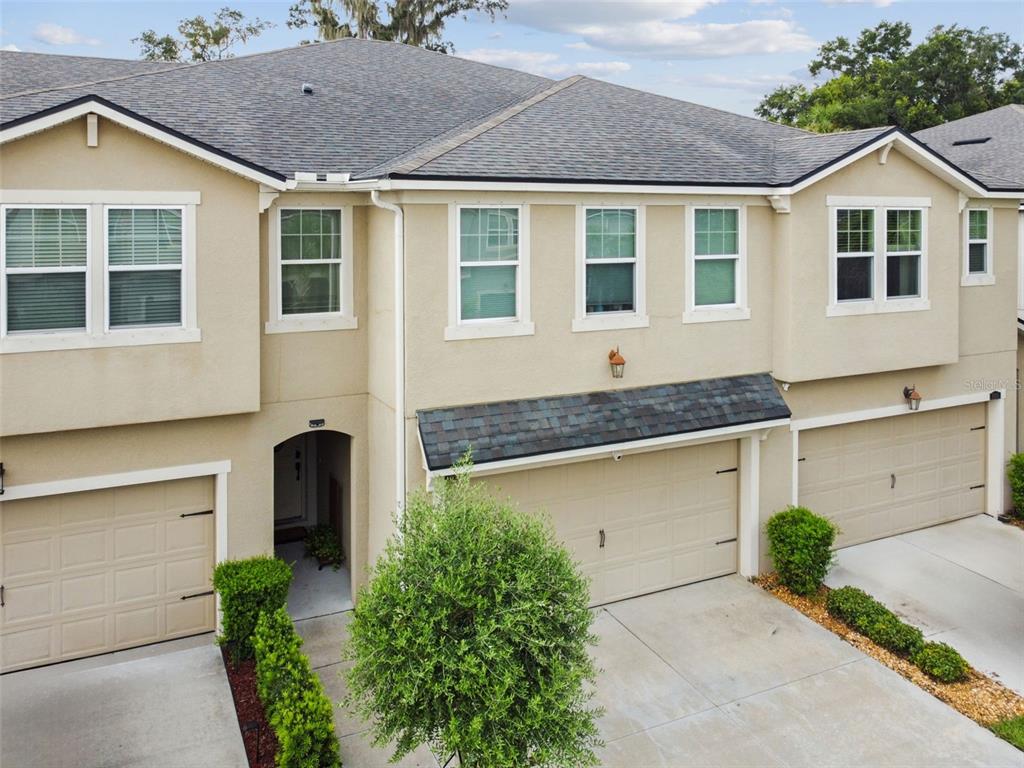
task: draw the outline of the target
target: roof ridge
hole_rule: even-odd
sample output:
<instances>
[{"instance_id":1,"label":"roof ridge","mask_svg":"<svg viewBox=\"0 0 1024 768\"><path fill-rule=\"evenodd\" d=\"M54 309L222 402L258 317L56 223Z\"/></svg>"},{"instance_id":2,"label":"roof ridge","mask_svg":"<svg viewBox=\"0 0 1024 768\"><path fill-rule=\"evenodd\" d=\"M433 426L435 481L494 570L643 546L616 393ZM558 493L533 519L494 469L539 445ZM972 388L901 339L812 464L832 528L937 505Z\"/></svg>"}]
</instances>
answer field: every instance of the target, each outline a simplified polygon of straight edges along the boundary
<instances>
[{"instance_id":1,"label":"roof ridge","mask_svg":"<svg viewBox=\"0 0 1024 768\"><path fill-rule=\"evenodd\" d=\"M26 90L7 94L0 94L0 101L10 99L27 96L81 88L108 83L117 82L152 75L160 75L192 67L210 62L193 62L191 63L180 63L176 66L169 66L165 68L144 72L140 72L93 80L89 80L71 84Z\"/></svg>"},{"instance_id":2,"label":"roof ridge","mask_svg":"<svg viewBox=\"0 0 1024 768\"><path fill-rule=\"evenodd\" d=\"M493 112L481 122L476 123L470 127L444 140L436 141L436 137L428 143L435 142L430 148L424 145L425 150L390 169L388 173L410 173L500 125L529 108L574 85L584 78L580 75L575 75L556 82L544 89Z\"/></svg>"},{"instance_id":3,"label":"roof ridge","mask_svg":"<svg viewBox=\"0 0 1024 768\"><path fill-rule=\"evenodd\" d=\"M811 132L807 135L803 136L786 136L775 139L775 143L785 141L813 139L840 136L848 136L853 134L875 132L882 133L896 127L894 126L880 126L875 127L823 133Z\"/></svg>"}]
</instances>

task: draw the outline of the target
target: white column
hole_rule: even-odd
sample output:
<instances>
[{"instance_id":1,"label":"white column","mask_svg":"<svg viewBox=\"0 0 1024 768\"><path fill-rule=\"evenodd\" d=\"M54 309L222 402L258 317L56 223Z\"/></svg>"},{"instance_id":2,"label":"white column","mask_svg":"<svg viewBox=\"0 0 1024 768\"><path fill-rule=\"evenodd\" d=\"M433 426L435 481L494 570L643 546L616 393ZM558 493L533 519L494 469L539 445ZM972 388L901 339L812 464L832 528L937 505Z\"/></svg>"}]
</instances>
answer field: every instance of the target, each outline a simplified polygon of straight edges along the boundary
<instances>
[{"instance_id":1,"label":"white column","mask_svg":"<svg viewBox=\"0 0 1024 768\"><path fill-rule=\"evenodd\" d=\"M791 475L791 504L796 507L799 503L799 430L794 430L791 432L792 442Z\"/></svg>"},{"instance_id":2,"label":"white column","mask_svg":"<svg viewBox=\"0 0 1024 768\"><path fill-rule=\"evenodd\" d=\"M1003 498L1004 494L1006 454L1005 445L1005 395L997 399L991 399L987 402L986 423L987 444L986 449L986 513L992 516L997 516L1005 512Z\"/></svg>"},{"instance_id":3,"label":"white column","mask_svg":"<svg viewBox=\"0 0 1024 768\"><path fill-rule=\"evenodd\" d=\"M760 436L756 434L740 438L739 485L739 497L738 564L740 575L750 578L759 574L759 498Z\"/></svg>"}]
</instances>

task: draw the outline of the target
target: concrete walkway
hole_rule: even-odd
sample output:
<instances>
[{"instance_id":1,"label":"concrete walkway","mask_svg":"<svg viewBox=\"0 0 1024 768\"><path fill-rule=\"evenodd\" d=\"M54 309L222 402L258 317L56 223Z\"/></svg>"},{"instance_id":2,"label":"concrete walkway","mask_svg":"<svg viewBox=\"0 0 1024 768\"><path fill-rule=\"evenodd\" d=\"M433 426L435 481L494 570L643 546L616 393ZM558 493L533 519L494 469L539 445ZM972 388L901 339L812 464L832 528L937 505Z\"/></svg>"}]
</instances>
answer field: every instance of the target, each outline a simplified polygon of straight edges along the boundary
<instances>
[{"instance_id":1,"label":"concrete walkway","mask_svg":"<svg viewBox=\"0 0 1024 768\"><path fill-rule=\"evenodd\" d=\"M594 652L600 672L595 700L607 710L599 725L607 746L599 753L603 766L614 767L678 766L688 768L739 766L869 766L1022 768L1024 760L1018 751L760 589L735 575L598 608L594 628L601 641ZM305 648L333 701L345 696L340 649L352 614L344 613L297 622L298 631L306 638ZM335 718L345 764L362 768L385 768L390 753L370 746L365 724L339 708ZM398 764L410 768L436 768L437 763L425 748Z\"/></svg>"},{"instance_id":2,"label":"concrete walkway","mask_svg":"<svg viewBox=\"0 0 1024 768\"><path fill-rule=\"evenodd\" d=\"M862 588L922 630L930 640L946 642L957 648L972 665L1024 695L1024 532L984 515L839 550L837 562L827 581L830 586L853 585Z\"/></svg>"},{"instance_id":3,"label":"concrete walkway","mask_svg":"<svg viewBox=\"0 0 1024 768\"><path fill-rule=\"evenodd\" d=\"M219 648L213 645L212 634L0 676L0 764L6 768L176 768L192 767L245 768L247 761Z\"/></svg>"}]
</instances>

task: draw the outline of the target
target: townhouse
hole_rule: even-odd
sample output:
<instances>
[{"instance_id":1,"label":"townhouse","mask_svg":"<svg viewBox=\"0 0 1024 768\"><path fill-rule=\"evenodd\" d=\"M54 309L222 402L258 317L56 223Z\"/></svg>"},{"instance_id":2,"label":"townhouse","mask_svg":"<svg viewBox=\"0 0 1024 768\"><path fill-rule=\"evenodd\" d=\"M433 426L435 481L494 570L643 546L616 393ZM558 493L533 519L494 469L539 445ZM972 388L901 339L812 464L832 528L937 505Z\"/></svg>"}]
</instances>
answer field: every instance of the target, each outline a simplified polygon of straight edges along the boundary
<instances>
[{"instance_id":1,"label":"townhouse","mask_svg":"<svg viewBox=\"0 0 1024 768\"><path fill-rule=\"evenodd\" d=\"M970 172L912 136L888 128L821 136L581 77L555 81L391 43L350 39L204 64L178 66L0 52L0 480L0 631L4 671L209 631L217 619L208 576L215 561L265 552L310 524L329 524L338 532L356 589L398 521L406 492L433 482L471 448L476 474L527 510L545 510L591 579L594 604L729 573L755 574L767 565L762 523L774 510L799 502L839 521L842 546L1005 507L1003 467L1015 444L1018 208L1024 187Z\"/></svg>"}]
</instances>

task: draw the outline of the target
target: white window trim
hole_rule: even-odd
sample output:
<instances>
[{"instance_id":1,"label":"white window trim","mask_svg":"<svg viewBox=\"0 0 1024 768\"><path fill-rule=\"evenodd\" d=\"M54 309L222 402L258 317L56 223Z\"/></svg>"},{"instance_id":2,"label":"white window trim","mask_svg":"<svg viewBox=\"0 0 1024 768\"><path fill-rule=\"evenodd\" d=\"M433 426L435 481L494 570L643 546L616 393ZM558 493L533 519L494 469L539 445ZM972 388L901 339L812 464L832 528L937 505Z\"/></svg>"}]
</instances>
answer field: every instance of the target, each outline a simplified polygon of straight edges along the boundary
<instances>
[{"instance_id":1,"label":"white window trim","mask_svg":"<svg viewBox=\"0 0 1024 768\"><path fill-rule=\"evenodd\" d=\"M590 205L578 204L576 209L575 266L575 310L572 325L572 332L583 332L650 327L646 301L646 209L644 205ZM586 314L586 212L590 210L610 210L634 210L636 214L636 223L634 271L634 311L591 314ZM615 263L615 260L607 260L603 263Z\"/></svg>"},{"instance_id":2,"label":"white window trim","mask_svg":"<svg viewBox=\"0 0 1024 768\"><path fill-rule=\"evenodd\" d=\"M741 320L748 320L751 316L748 300L747 255L747 211L745 205L717 205L713 204L686 205L684 238L685 246L684 304L682 323L694 323ZM716 255L698 256L695 252L695 211L708 209L723 210L736 210L738 214L738 253L734 255ZM734 258L736 262L736 300L733 304L715 305L696 305L696 297L695 262L699 259L722 259Z\"/></svg>"},{"instance_id":3,"label":"white window trim","mask_svg":"<svg viewBox=\"0 0 1024 768\"><path fill-rule=\"evenodd\" d=\"M448 322L444 332L445 341L534 335L535 327L531 319L530 274L530 206L522 203L495 203L462 204L451 203L448 207ZM510 318L463 320L461 316L461 255L460 218L462 209L482 209L487 208L514 209L518 211L519 226L516 280L516 317Z\"/></svg>"},{"instance_id":4,"label":"white window trim","mask_svg":"<svg viewBox=\"0 0 1024 768\"><path fill-rule=\"evenodd\" d=\"M928 215L930 199L921 198L855 197L829 197L827 198L829 225L828 229L829 245L829 290L826 317L893 313L912 311L922 311L930 309L928 294ZM839 255L837 249L837 219L839 209L874 209L874 250L869 254L873 258L872 299L838 301L837 296L837 271ZM902 298L887 298L887 251L886 230L887 214L888 210L920 210L922 233L919 284L920 291L919 296Z\"/></svg>"},{"instance_id":5,"label":"white window trim","mask_svg":"<svg viewBox=\"0 0 1024 768\"><path fill-rule=\"evenodd\" d=\"M0 304L0 354L201 342L202 336L198 325L196 292L196 206L201 198L198 192L155 191L151 192L105 191L5 190L0 213L0 278L3 282L3 300ZM17 208L87 208L86 327L83 331L45 331L8 334L6 323L6 215L3 210ZM183 292L182 296L184 324L178 327L144 327L107 330L106 251L106 215L103 208L108 207L175 207L183 209ZM145 200L145 205L132 206L131 200Z\"/></svg>"},{"instance_id":6,"label":"white window trim","mask_svg":"<svg viewBox=\"0 0 1024 768\"><path fill-rule=\"evenodd\" d=\"M991 285L995 283L994 266L994 242L993 233L994 211L993 207L977 206L969 206L964 209L962 222L963 236L961 286ZM973 273L969 272L969 244L981 242L986 243L986 268L984 272ZM969 216L971 211L986 211L987 229L987 239L970 239Z\"/></svg>"},{"instance_id":7,"label":"white window trim","mask_svg":"<svg viewBox=\"0 0 1024 768\"><path fill-rule=\"evenodd\" d=\"M264 325L265 334L342 330L354 330L358 328L358 320L354 312L354 286L353 211L352 206L313 206L284 204L276 207L268 219L269 287L269 304L271 317ZM341 275L340 310L336 312L284 315L282 309L282 293L281 288L282 268L280 234L281 230L280 222L282 209L290 210L341 211Z\"/></svg>"}]
</instances>

